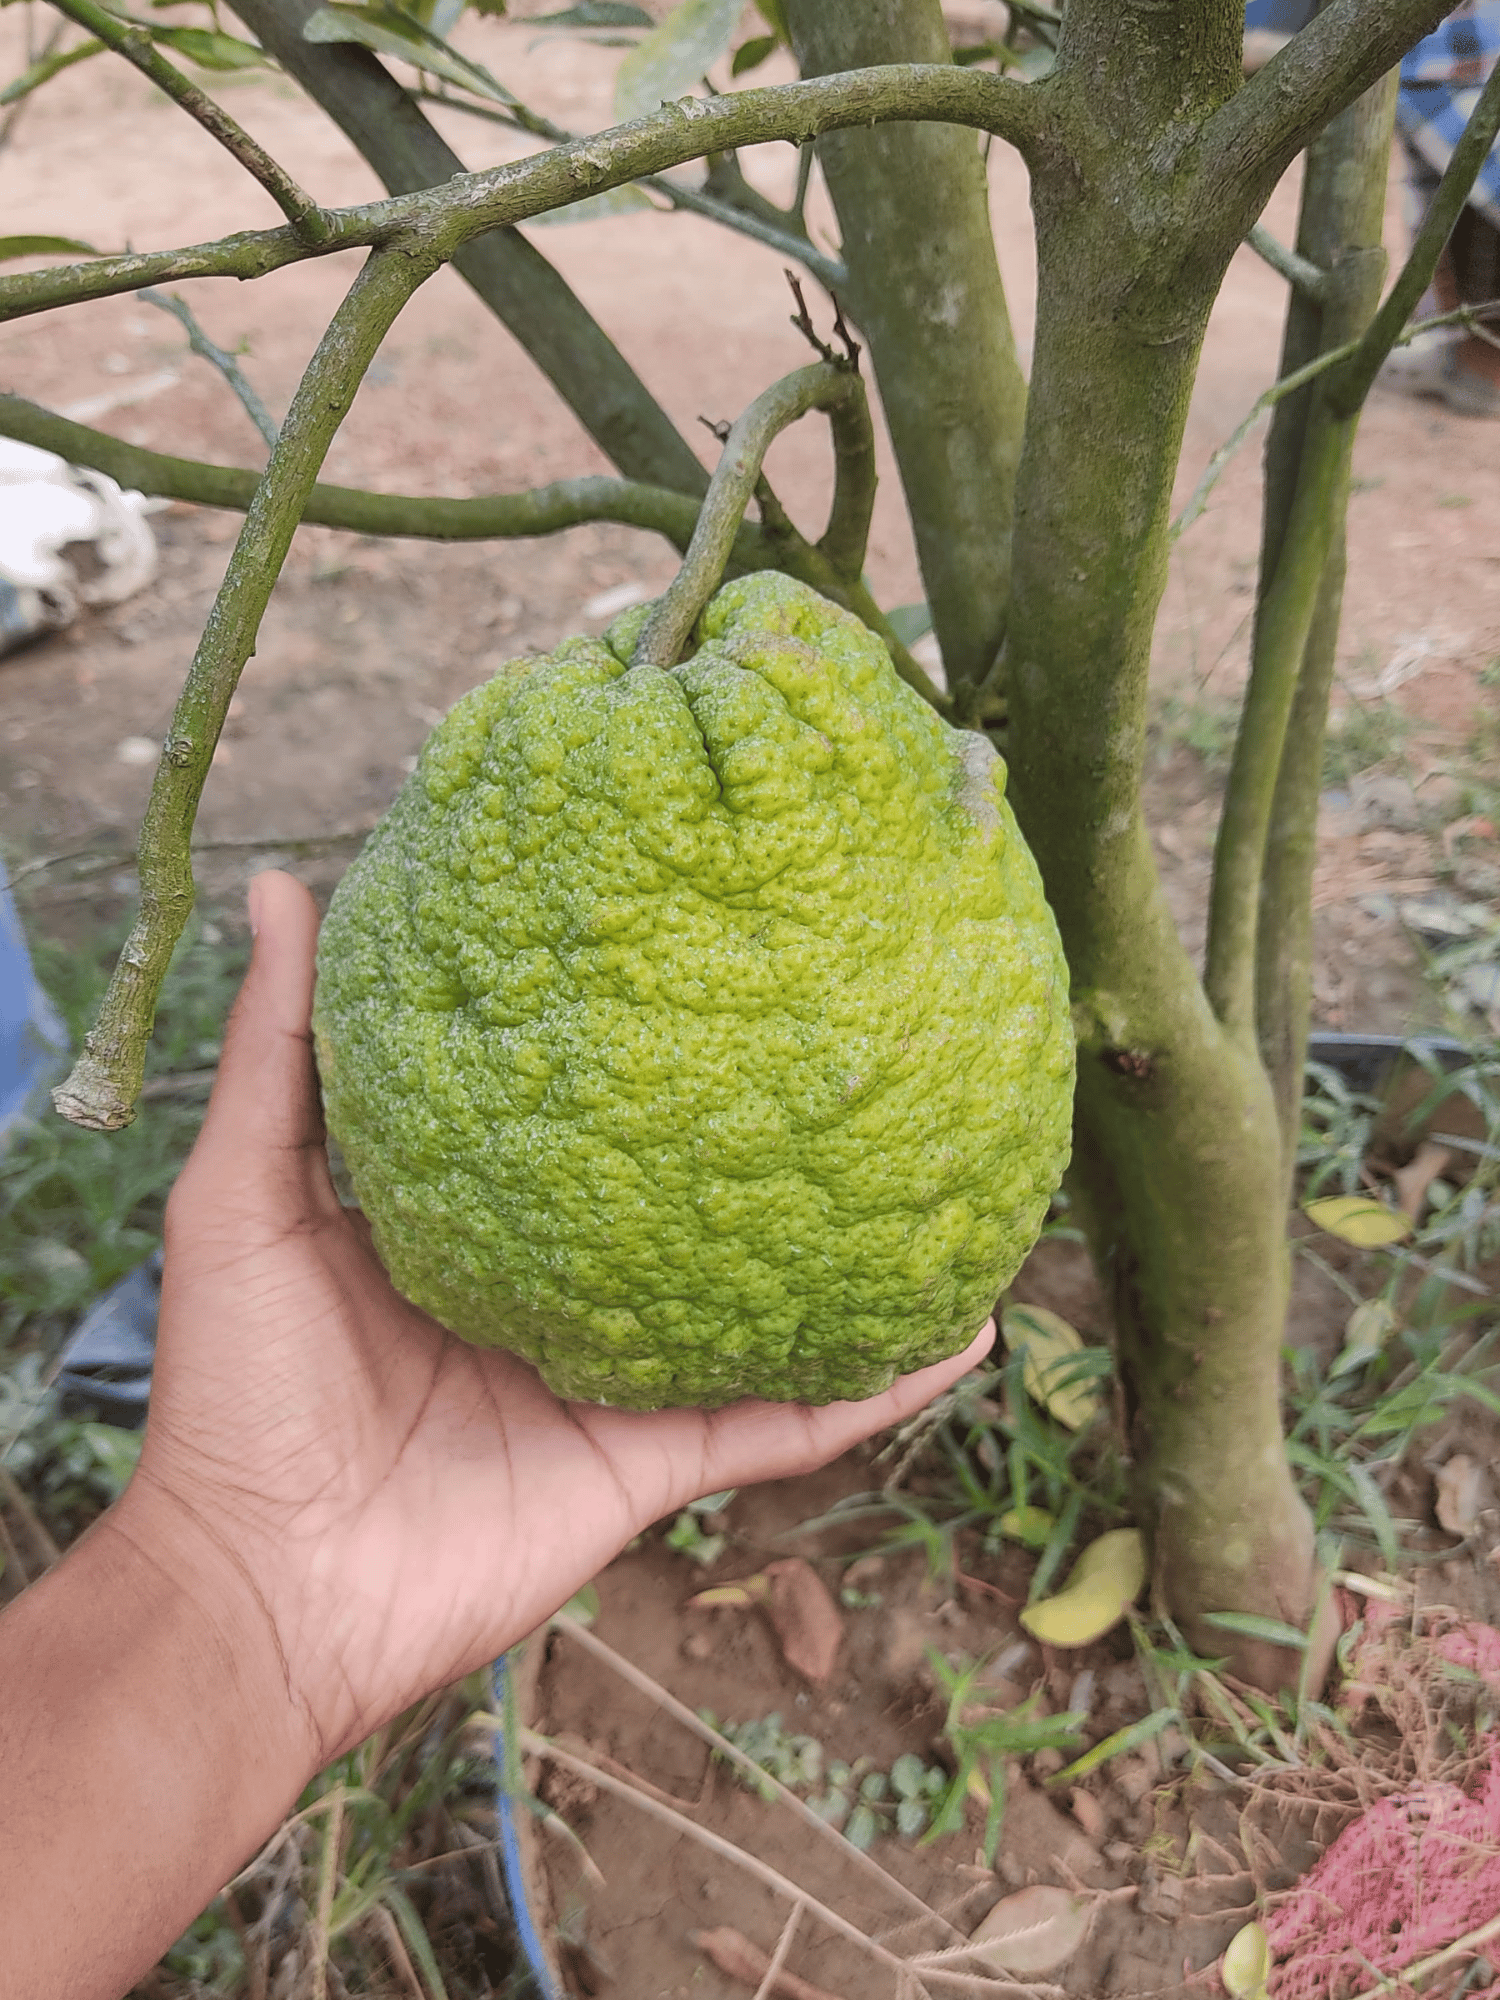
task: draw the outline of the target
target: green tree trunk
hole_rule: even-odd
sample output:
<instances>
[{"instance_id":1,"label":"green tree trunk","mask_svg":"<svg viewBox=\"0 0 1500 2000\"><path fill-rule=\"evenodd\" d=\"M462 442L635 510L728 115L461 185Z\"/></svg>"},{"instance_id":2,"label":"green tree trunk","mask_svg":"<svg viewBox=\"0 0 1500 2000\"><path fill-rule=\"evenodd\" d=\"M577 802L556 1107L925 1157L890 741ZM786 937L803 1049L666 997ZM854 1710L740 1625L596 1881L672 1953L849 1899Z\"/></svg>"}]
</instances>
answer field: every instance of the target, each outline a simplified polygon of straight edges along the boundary
<instances>
[{"instance_id":1,"label":"green tree trunk","mask_svg":"<svg viewBox=\"0 0 1500 2000\"><path fill-rule=\"evenodd\" d=\"M1261 886L1256 959L1256 1014L1259 1044L1276 1096L1288 1185L1294 1163L1310 1008L1312 957L1311 887L1315 859L1317 804L1345 578L1347 475L1337 484L1329 527L1330 545L1300 666L1274 793ZM1321 297L1292 294L1280 366L1283 377L1361 335L1373 316L1385 270L1382 230L1397 84L1394 73L1338 117L1308 151L1296 249L1327 274ZM1285 538L1309 441L1323 420L1320 387L1315 384L1278 404L1268 438L1260 584L1261 602L1285 555Z\"/></svg>"},{"instance_id":2,"label":"green tree trunk","mask_svg":"<svg viewBox=\"0 0 1500 2000\"><path fill-rule=\"evenodd\" d=\"M1278 1390L1287 1283L1284 1195L1274 1103L1256 1051L1217 1021L1173 926L1151 854L1138 797L1151 631L1165 572L1168 496L1208 300L1174 338L1151 339L1149 323L1123 334L1113 313L1108 243L1077 236L1049 259L1041 304L1030 422L1020 478L1008 668L1012 799L1041 867L1069 957L1079 1057L1072 1186L1112 1308L1140 1521L1152 1539L1155 1595L1210 1652L1235 1651L1241 1672L1275 1686L1296 1672L1293 1657L1246 1641L1235 1648L1196 1621L1203 1610L1249 1610L1302 1626L1313 1596L1313 1533L1285 1460Z\"/></svg>"},{"instance_id":3,"label":"green tree trunk","mask_svg":"<svg viewBox=\"0 0 1500 2000\"><path fill-rule=\"evenodd\" d=\"M1139 1518L1152 1539L1154 1596L1208 1652L1232 1652L1241 1673L1270 1686L1296 1677L1296 1653L1204 1627L1199 1615L1222 1608L1306 1625L1314 1597L1313 1533L1286 1461L1278 1396L1287 1286L1284 1190L1273 1095L1252 1039L1218 1019L1175 932L1151 853L1140 804L1151 639L1166 574L1171 491L1204 330L1228 254L1187 264L1172 256L1172 207L1191 200L1190 180L1176 192L1161 155L1163 136L1227 98L1237 86L1239 11L1197 8L1199 34L1123 35L1113 11L1078 0L1067 15L1059 68L1089 71L1098 124L1075 142L1085 173L1081 188L1036 187L1040 282L1036 350L1017 498L1007 662L1012 796L1058 917L1071 969L1079 1064L1072 1185L1113 1310Z\"/></svg>"},{"instance_id":4,"label":"green tree trunk","mask_svg":"<svg viewBox=\"0 0 1500 2000\"><path fill-rule=\"evenodd\" d=\"M983 681L1002 643L1009 590L1009 546L1026 392L1015 349L993 240L983 159L974 133L939 125L894 124L827 136L817 148L841 227L852 313L867 339L910 514L923 580L950 688ZM799 64L806 77L895 62L947 63L952 58L939 0L786 0L786 14Z\"/></svg>"}]
</instances>

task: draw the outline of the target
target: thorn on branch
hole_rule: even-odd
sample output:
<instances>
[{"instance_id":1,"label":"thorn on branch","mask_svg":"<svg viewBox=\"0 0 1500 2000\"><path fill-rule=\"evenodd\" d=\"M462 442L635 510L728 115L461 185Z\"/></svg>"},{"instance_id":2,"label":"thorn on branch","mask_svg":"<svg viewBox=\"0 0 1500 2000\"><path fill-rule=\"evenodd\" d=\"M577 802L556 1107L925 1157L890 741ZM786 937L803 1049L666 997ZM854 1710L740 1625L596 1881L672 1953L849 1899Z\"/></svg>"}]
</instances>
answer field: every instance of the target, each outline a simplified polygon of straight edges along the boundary
<instances>
[{"instance_id":1,"label":"thorn on branch","mask_svg":"<svg viewBox=\"0 0 1500 2000\"><path fill-rule=\"evenodd\" d=\"M697 421L713 435L721 445L727 441L732 428L730 421L721 419L714 420L700 414Z\"/></svg>"},{"instance_id":2,"label":"thorn on branch","mask_svg":"<svg viewBox=\"0 0 1500 2000\"><path fill-rule=\"evenodd\" d=\"M799 277L789 268L783 271L799 310L791 318L791 323L804 337L823 361L843 372L859 373L860 345L854 338L845 320L841 303L836 294L831 295L835 315L833 329L834 337L842 343L842 353L821 338L814 327Z\"/></svg>"}]
</instances>

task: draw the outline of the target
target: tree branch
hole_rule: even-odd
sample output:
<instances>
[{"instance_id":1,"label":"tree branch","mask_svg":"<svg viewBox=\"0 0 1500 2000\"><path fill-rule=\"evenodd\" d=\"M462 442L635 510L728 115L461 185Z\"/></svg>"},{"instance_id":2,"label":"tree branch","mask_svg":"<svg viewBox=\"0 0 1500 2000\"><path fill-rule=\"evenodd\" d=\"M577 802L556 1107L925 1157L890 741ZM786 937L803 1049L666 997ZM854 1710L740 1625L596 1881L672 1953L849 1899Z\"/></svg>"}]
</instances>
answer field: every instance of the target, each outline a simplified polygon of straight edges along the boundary
<instances>
[{"instance_id":1,"label":"tree branch","mask_svg":"<svg viewBox=\"0 0 1500 2000\"><path fill-rule=\"evenodd\" d=\"M457 498L389 494L318 483L311 488L301 520L365 535L452 541L524 538L545 535L591 521L611 521L661 535L681 551L688 546L701 504L691 496L639 482L592 476L559 481L520 493ZM66 419L20 397L0 393L0 436L14 437L105 473L126 489L243 513L250 506L262 475L250 469L206 463L155 452ZM734 541L733 561L747 570L773 566L778 557L758 528L747 523Z\"/></svg>"},{"instance_id":2,"label":"tree branch","mask_svg":"<svg viewBox=\"0 0 1500 2000\"><path fill-rule=\"evenodd\" d=\"M1500 64L1496 64L1457 143L1405 263L1389 293L1365 331L1353 359L1331 379L1326 392L1331 407L1344 416L1357 413L1378 373L1433 278L1437 264L1500 130Z\"/></svg>"},{"instance_id":3,"label":"tree branch","mask_svg":"<svg viewBox=\"0 0 1500 2000\"><path fill-rule=\"evenodd\" d=\"M1246 243L1268 266L1309 299L1316 300L1322 296L1324 288L1324 273L1322 268L1282 243L1263 225L1258 223L1247 233Z\"/></svg>"},{"instance_id":4,"label":"tree branch","mask_svg":"<svg viewBox=\"0 0 1500 2000\"><path fill-rule=\"evenodd\" d=\"M195 276L253 277L303 258L399 240L419 240L441 259L455 256L482 235L719 151L780 141L802 144L824 132L898 120L956 124L996 133L1028 156L1046 131L1048 97L1044 87L1020 84L951 65L889 65L707 99L685 98L659 112L554 150L382 201L324 213L330 234L317 245L300 240L291 229L251 232L173 252L125 255L0 278L0 323L77 300L99 298Z\"/></svg>"},{"instance_id":5,"label":"tree branch","mask_svg":"<svg viewBox=\"0 0 1500 2000\"><path fill-rule=\"evenodd\" d=\"M264 402L239 366L234 356L217 346L207 335L185 301L178 296L165 294L151 288L138 293L140 300L173 316L186 331L191 351L208 361L222 376L268 447L275 447L278 428Z\"/></svg>"},{"instance_id":6,"label":"tree branch","mask_svg":"<svg viewBox=\"0 0 1500 2000\"><path fill-rule=\"evenodd\" d=\"M1390 70L1419 39L1431 32L1451 9L1451 0L1330 0L1306 26L1210 118L1203 130L1200 165L1203 181L1200 212L1208 223L1215 215L1236 221L1237 235L1243 238L1282 172L1327 123Z\"/></svg>"},{"instance_id":7,"label":"tree branch","mask_svg":"<svg viewBox=\"0 0 1500 2000\"><path fill-rule=\"evenodd\" d=\"M375 244L376 232L351 210L333 216L329 238L316 246L309 245L289 226L263 231L247 231L170 251L130 252L0 277L0 323L45 312L63 306L123 294L160 284L223 276L252 280L306 258Z\"/></svg>"},{"instance_id":8,"label":"tree branch","mask_svg":"<svg viewBox=\"0 0 1500 2000\"><path fill-rule=\"evenodd\" d=\"M231 699L320 465L379 345L410 296L436 267L436 258L395 244L369 258L337 312L306 371L259 484L173 715L142 828L138 859L142 903L78 1062L52 1095L58 1111L72 1122L98 1129L115 1129L129 1122L141 1086L157 991L194 900L190 844L194 815Z\"/></svg>"},{"instance_id":9,"label":"tree branch","mask_svg":"<svg viewBox=\"0 0 1500 2000\"><path fill-rule=\"evenodd\" d=\"M269 194L303 239L310 243L321 242L326 229L319 206L298 185L233 118L162 55L142 28L121 20L94 0L51 0L57 9L109 48L121 55L191 116L223 146Z\"/></svg>"},{"instance_id":10,"label":"tree branch","mask_svg":"<svg viewBox=\"0 0 1500 2000\"><path fill-rule=\"evenodd\" d=\"M1321 767L1322 722L1311 728L1312 742L1288 745L1289 720L1304 678L1322 679L1324 703L1337 628L1349 470L1357 419L1331 407L1327 379L1280 401L1267 454L1261 573L1249 680L1220 822L1210 902L1205 991L1220 1020L1241 1040L1260 1039L1277 1092L1284 1156L1301 1093L1299 1010L1287 984L1283 931L1298 920L1296 910L1264 907L1266 861L1273 812L1283 833L1315 812ZM1327 273L1320 303L1292 296L1281 367L1288 377L1305 376L1307 360L1359 337L1375 311L1386 263L1381 238L1396 89L1391 73L1332 124L1309 152L1297 249ZM1262 940L1278 969L1258 965ZM1279 861L1273 871L1282 892L1289 884Z\"/></svg>"},{"instance_id":11,"label":"tree branch","mask_svg":"<svg viewBox=\"0 0 1500 2000\"><path fill-rule=\"evenodd\" d=\"M686 187L664 175L652 175L635 184L661 195L674 209L703 216L801 263L830 292L843 287L848 273L842 263L817 249L805 232L796 230L797 211L787 214L768 203L767 207L783 218L780 223L704 189ZM446 93L416 89L408 93L417 102L437 104L487 122L547 138L554 143L569 143L577 136L519 103L512 112L494 106L483 105Z\"/></svg>"},{"instance_id":12,"label":"tree branch","mask_svg":"<svg viewBox=\"0 0 1500 2000\"><path fill-rule=\"evenodd\" d=\"M849 281L841 297L867 340L912 527L923 585L949 688L983 683L999 655L1005 629L1016 474L1025 417L1026 385L1018 360L995 246L985 166L970 135L957 129L892 126L879 131L852 130L818 145L818 159L838 217ZM784 17L804 76L845 73L852 62L951 64L949 33L938 0L903 0L900 6L870 6L867 0L784 0Z\"/></svg>"},{"instance_id":13,"label":"tree branch","mask_svg":"<svg viewBox=\"0 0 1500 2000\"><path fill-rule=\"evenodd\" d=\"M874 440L862 383L851 367L822 361L785 376L754 400L729 431L682 567L641 630L631 666L669 668L675 665L704 606L719 585L745 509L757 488L766 451L779 432L813 409L826 410L839 441L837 482L829 532L847 568L840 581L857 582L863 562L864 536L857 530L861 519L867 532L875 485Z\"/></svg>"}]
</instances>

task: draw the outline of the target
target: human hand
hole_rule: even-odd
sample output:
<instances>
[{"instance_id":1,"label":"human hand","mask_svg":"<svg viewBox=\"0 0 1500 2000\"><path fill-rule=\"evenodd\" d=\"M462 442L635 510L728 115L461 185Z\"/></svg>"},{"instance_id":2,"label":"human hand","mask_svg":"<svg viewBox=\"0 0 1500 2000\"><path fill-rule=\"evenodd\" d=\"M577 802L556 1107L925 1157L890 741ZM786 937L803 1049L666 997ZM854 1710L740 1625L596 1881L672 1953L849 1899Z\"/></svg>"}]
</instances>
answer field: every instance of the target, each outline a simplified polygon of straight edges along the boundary
<instances>
[{"instance_id":1,"label":"human hand","mask_svg":"<svg viewBox=\"0 0 1500 2000\"><path fill-rule=\"evenodd\" d=\"M157 1365L141 1465L118 1511L120 1530L237 1605L236 1628L259 1632L267 1660L309 1733L311 1771L416 1699L494 1657L546 1618L647 1525L709 1491L806 1472L918 1409L981 1358L993 1332L988 1325L961 1355L912 1375L870 1401L819 1408L757 1403L643 1414L559 1401L516 1356L461 1343L394 1292L357 1217L341 1209L328 1171L309 1026L317 919L311 896L292 877L268 873L251 884L254 957L230 1024L207 1122L169 1203Z\"/></svg>"}]
</instances>

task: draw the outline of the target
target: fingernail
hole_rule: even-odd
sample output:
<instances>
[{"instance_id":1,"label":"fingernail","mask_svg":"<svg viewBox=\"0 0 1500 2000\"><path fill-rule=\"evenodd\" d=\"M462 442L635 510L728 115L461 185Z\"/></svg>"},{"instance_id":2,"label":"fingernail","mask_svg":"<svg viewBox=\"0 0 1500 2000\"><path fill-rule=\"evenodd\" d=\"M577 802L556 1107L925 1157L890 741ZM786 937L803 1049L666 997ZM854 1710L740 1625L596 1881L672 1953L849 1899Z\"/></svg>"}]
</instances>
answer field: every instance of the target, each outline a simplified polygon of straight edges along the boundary
<instances>
[{"instance_id":1,"label":"fingernail","mask_svg":"<svg viewBox=\"0 0 1500 2000\"><path fill-rule=\"evenodd\" d=\"M259 937L262 892L262 878L256 875L249 883L247 894L248 919L252 938Z\"/></svg>"}]
</instances>

